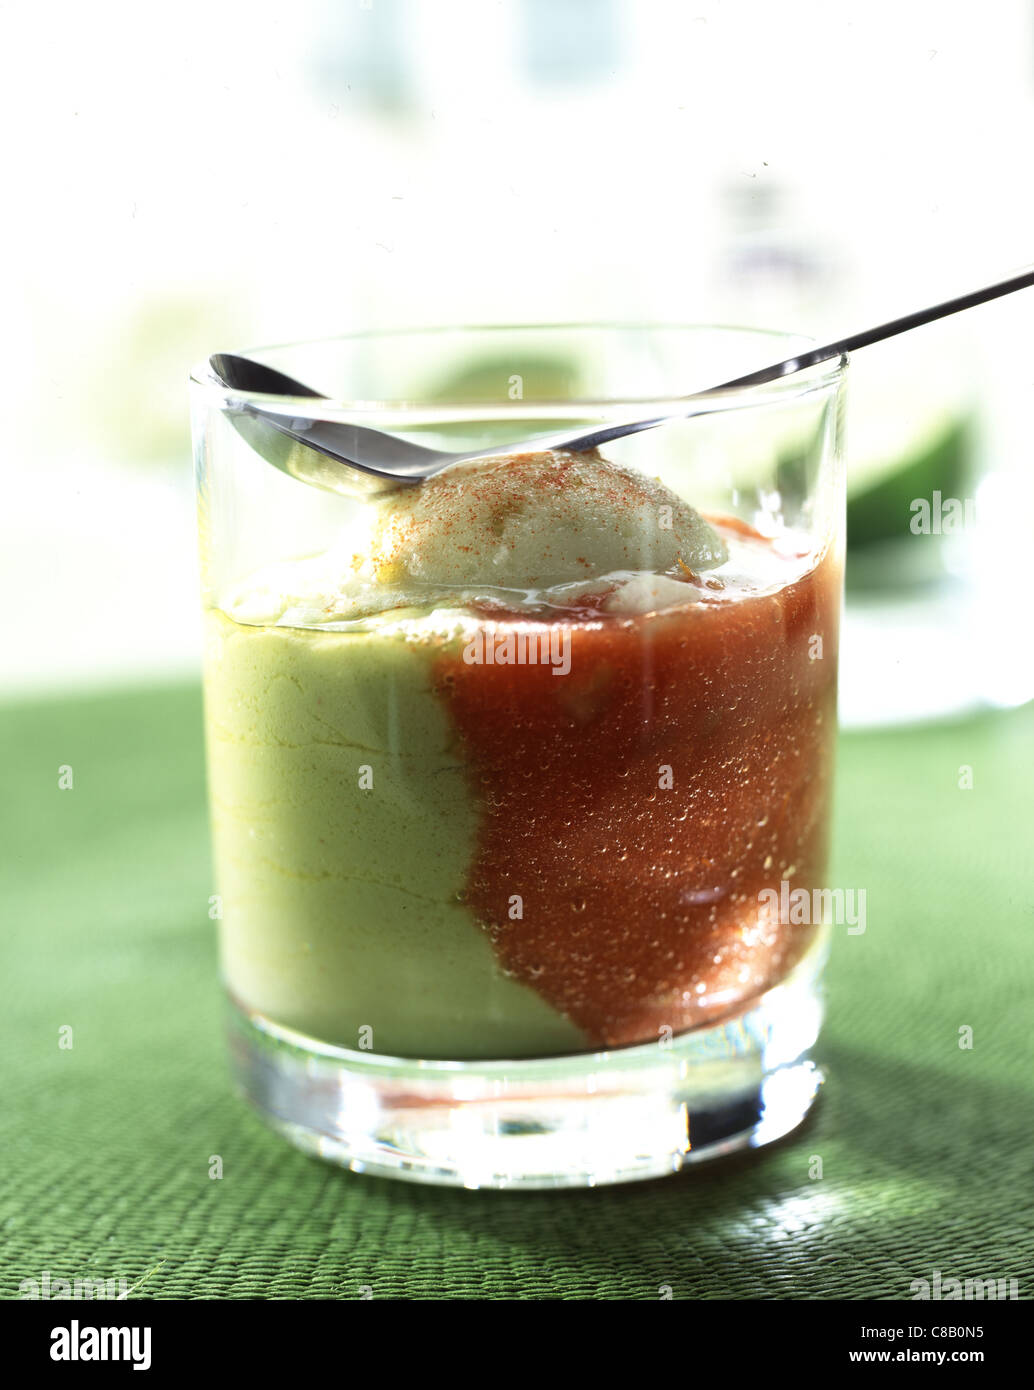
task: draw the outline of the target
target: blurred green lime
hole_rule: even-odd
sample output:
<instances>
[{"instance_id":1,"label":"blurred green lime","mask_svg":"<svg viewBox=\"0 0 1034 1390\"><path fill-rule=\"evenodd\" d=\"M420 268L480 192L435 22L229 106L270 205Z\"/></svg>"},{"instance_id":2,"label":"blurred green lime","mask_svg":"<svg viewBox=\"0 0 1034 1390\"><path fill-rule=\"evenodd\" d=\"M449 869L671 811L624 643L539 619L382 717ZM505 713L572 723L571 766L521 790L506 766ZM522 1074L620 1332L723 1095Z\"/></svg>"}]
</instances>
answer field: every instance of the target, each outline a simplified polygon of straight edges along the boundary
<instances>
[{"instance_id":1,"label":"blurred green lime","mask_svg":"<svg viewBox=\"0 0 1034 1390\"><path fill-rule=\"evenodd\" d=\"M941 417L932 421L930 431L918 440L910 450L896 459L860 459L849 468L847 515L849 549L857 549L909 535L913 500L931 497L936 489L945 497L964 497L972 476L976 433L974 420L968 416Z\"/></svg>"},{"instance_id":2,"label":"blurred green lime","mask_svg":"<svg viewBox=\"0 0 1034 1390\"><path fill-rule=\"evenodd\" d=\"M521 399L551 401L577 397L580 389L580 374L575 363L559 355L551 357L510 352L496 357L482 357L456 367L442 378L433 394L436 399L466 403L517 400Z\"/></svg>"},{"instance_id":3,"label":"blurred green lime","mask_svg":"<svg viewBox=\"0 0 1034 1390\"><path fill-rule=\"evenodd\" d=\"M181 469L190 456L190 424L187 403L187 377L191 366L222 343L247 340L251 326L247 308L222 296L184 294L151 298L133 306L125 318L114 323L112 340L98 345L96 355L81 374L85 394L81 414L102 455L118 461L150 467L173 466Z\"/></svg>"}]
</instances>

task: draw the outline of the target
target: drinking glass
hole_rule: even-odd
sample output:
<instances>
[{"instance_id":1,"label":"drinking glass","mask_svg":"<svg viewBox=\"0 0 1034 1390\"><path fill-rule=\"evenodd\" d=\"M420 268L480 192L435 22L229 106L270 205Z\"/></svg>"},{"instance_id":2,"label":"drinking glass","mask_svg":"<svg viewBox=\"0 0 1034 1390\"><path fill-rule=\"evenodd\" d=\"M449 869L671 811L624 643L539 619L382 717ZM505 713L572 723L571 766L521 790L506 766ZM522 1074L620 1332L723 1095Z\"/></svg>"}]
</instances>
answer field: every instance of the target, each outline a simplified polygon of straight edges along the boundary
<instances>
[{"instance_id":1,"label":"drinking glass","mask_svg":"<svg viewBox=\"0 0 1034 1390\"><path fill-rule=\"evenodd\" d=\"M631 577L639 603L608 607L588 583L554 607L512 605L473 570L455 595L344 617L333 599L340 570L363 563L371 502L315 488L271 467L238 431L240 405L285 403L225 389L204 363L191 376L205 627L205 718L220 954L234 1076L243 1095L293 1144L357 1171L470 1187L579 1187L655 1176L787 1133L805 1117L822 1077L812 1055L822 1015L821 980L834 895L824 891L835 731L837 636L842 583L844 486L841 446L846 359L771 384L694 403L692 415L604 446L602 456L670 502L638 518L647 559L675 510L689 504L722 536L729 558L713 570ZM324 393L319 413L444 449L493 451L574 425L676 414L680 396L798 351L803 340L786 334L705 326L624 325L453 329L361 335L247 353Z\"/></svg>"}]
</instances>

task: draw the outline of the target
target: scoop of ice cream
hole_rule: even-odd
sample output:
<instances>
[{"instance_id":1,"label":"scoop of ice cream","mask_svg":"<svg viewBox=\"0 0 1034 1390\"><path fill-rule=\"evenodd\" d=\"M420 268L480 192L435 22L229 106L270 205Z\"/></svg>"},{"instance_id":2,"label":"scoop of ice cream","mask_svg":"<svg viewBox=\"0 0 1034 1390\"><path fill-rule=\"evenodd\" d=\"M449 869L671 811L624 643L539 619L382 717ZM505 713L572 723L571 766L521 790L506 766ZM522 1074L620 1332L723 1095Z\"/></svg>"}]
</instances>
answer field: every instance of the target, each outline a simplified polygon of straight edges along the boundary
<instances>
[{"instance_id":1,"label":"scoop of ice cream","mask_svg":"<svg viewBox=\"0 0 1034 1390\"><path fill-rule=\"evenodd\" d=\"M418 487L390 495L375 526L371 557L377 582L385 586L489 586L517 589L541 589L629 570L654 574L696 572L720 565L728 558L724 542L700 514L659 482L591 453L546 450L454 466Z\"/></svg>"},{"instance_id":2,"label":"scoop of ice cream","mask_svg":"<svg viewBox=\"0 0 1034 1390\"><path fill-rule=\"evenodd\" d=\"M320 555L268 565L229 594L225 609L240 622L306 626L359 621L377 615L441 611L454 616L487 601L534 614L588 604L608 612L635 614L697 601L701 595L691 578L728 561L726 541L691 507L658 481L589 453L546 451L481 460L449 469L417 487L394 492L361 509L335 546Z\"/></svg>"}]
</instances>

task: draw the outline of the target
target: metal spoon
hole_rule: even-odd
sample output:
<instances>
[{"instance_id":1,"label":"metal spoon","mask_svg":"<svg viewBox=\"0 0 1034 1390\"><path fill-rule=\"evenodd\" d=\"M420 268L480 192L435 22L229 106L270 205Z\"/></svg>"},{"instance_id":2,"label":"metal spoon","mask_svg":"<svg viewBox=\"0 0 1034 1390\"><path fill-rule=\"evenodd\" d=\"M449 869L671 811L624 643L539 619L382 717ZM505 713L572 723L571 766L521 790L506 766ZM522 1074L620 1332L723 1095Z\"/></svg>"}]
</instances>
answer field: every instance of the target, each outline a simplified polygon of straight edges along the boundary
<instances>
[{"instance_id":1,"label":"metal spoon","mask_svg":"<svg viewBox=\"0 0 1034 1390\"><path fill-rule=\"evenodd\" d=\"M264 459L296 479L335 492L368 496L423 482L452 464L480 457L546 448L586 451L612 440L698 414L693 405L723 393L760 386L949 315L1034 284L1034 268L1029 268L1006 279L827 344L682 398L676 411L654 418L609 423L586 430L584 425L556 434L465 452L448 452L421 446L369 427L323 419L303 411L285 413L244 401L228 401L224 407L239 432ZM233 391L313 399L328 399L299 381L244 356L219 352L208 360L218 382Z\"/></svg>"}]
</instances>

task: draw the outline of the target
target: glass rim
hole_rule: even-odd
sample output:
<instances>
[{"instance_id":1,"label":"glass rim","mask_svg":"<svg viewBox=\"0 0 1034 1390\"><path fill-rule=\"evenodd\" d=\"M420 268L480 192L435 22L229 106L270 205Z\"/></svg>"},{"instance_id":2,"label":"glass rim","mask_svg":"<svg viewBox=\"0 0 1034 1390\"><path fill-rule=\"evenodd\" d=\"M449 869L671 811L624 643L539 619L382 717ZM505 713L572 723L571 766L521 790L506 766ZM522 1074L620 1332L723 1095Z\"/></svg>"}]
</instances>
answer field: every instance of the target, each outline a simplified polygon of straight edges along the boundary
<instances>
[{"instance_id":1,"label":"glass rim","mask_svg":"<svg viewBox=\"0 0 1034 1390\"><path fill-rule=\"evenodd\" d=\"M518 401L450 400L315 397L240 390L223 385L205 356L190 369L189 385L226 404L303 405L300 412L310 416L318 399L320 415L372 413L383 414L419 413L424 417L454 418L458 414L483 417L488 409L495 415L537 407L552 413L573 411L586 414L630 406L657 409L679 406L688 396L663 394L548 398L525 396ZM787 330L736 324L676 321L617 320L513 323L450 324L357 331L239 349L242 355L254 356L329 345L466 334L485 335L580 332L597 334L642 333L720 334L784 344L786 358L815 346L817 338ZM776 400L797 399L840 384L845 377L850 355L843 352L826 360L761 385L728 388L699 401L700 413L721 410L760 406Z\"/></svg>"}]
</instances>

